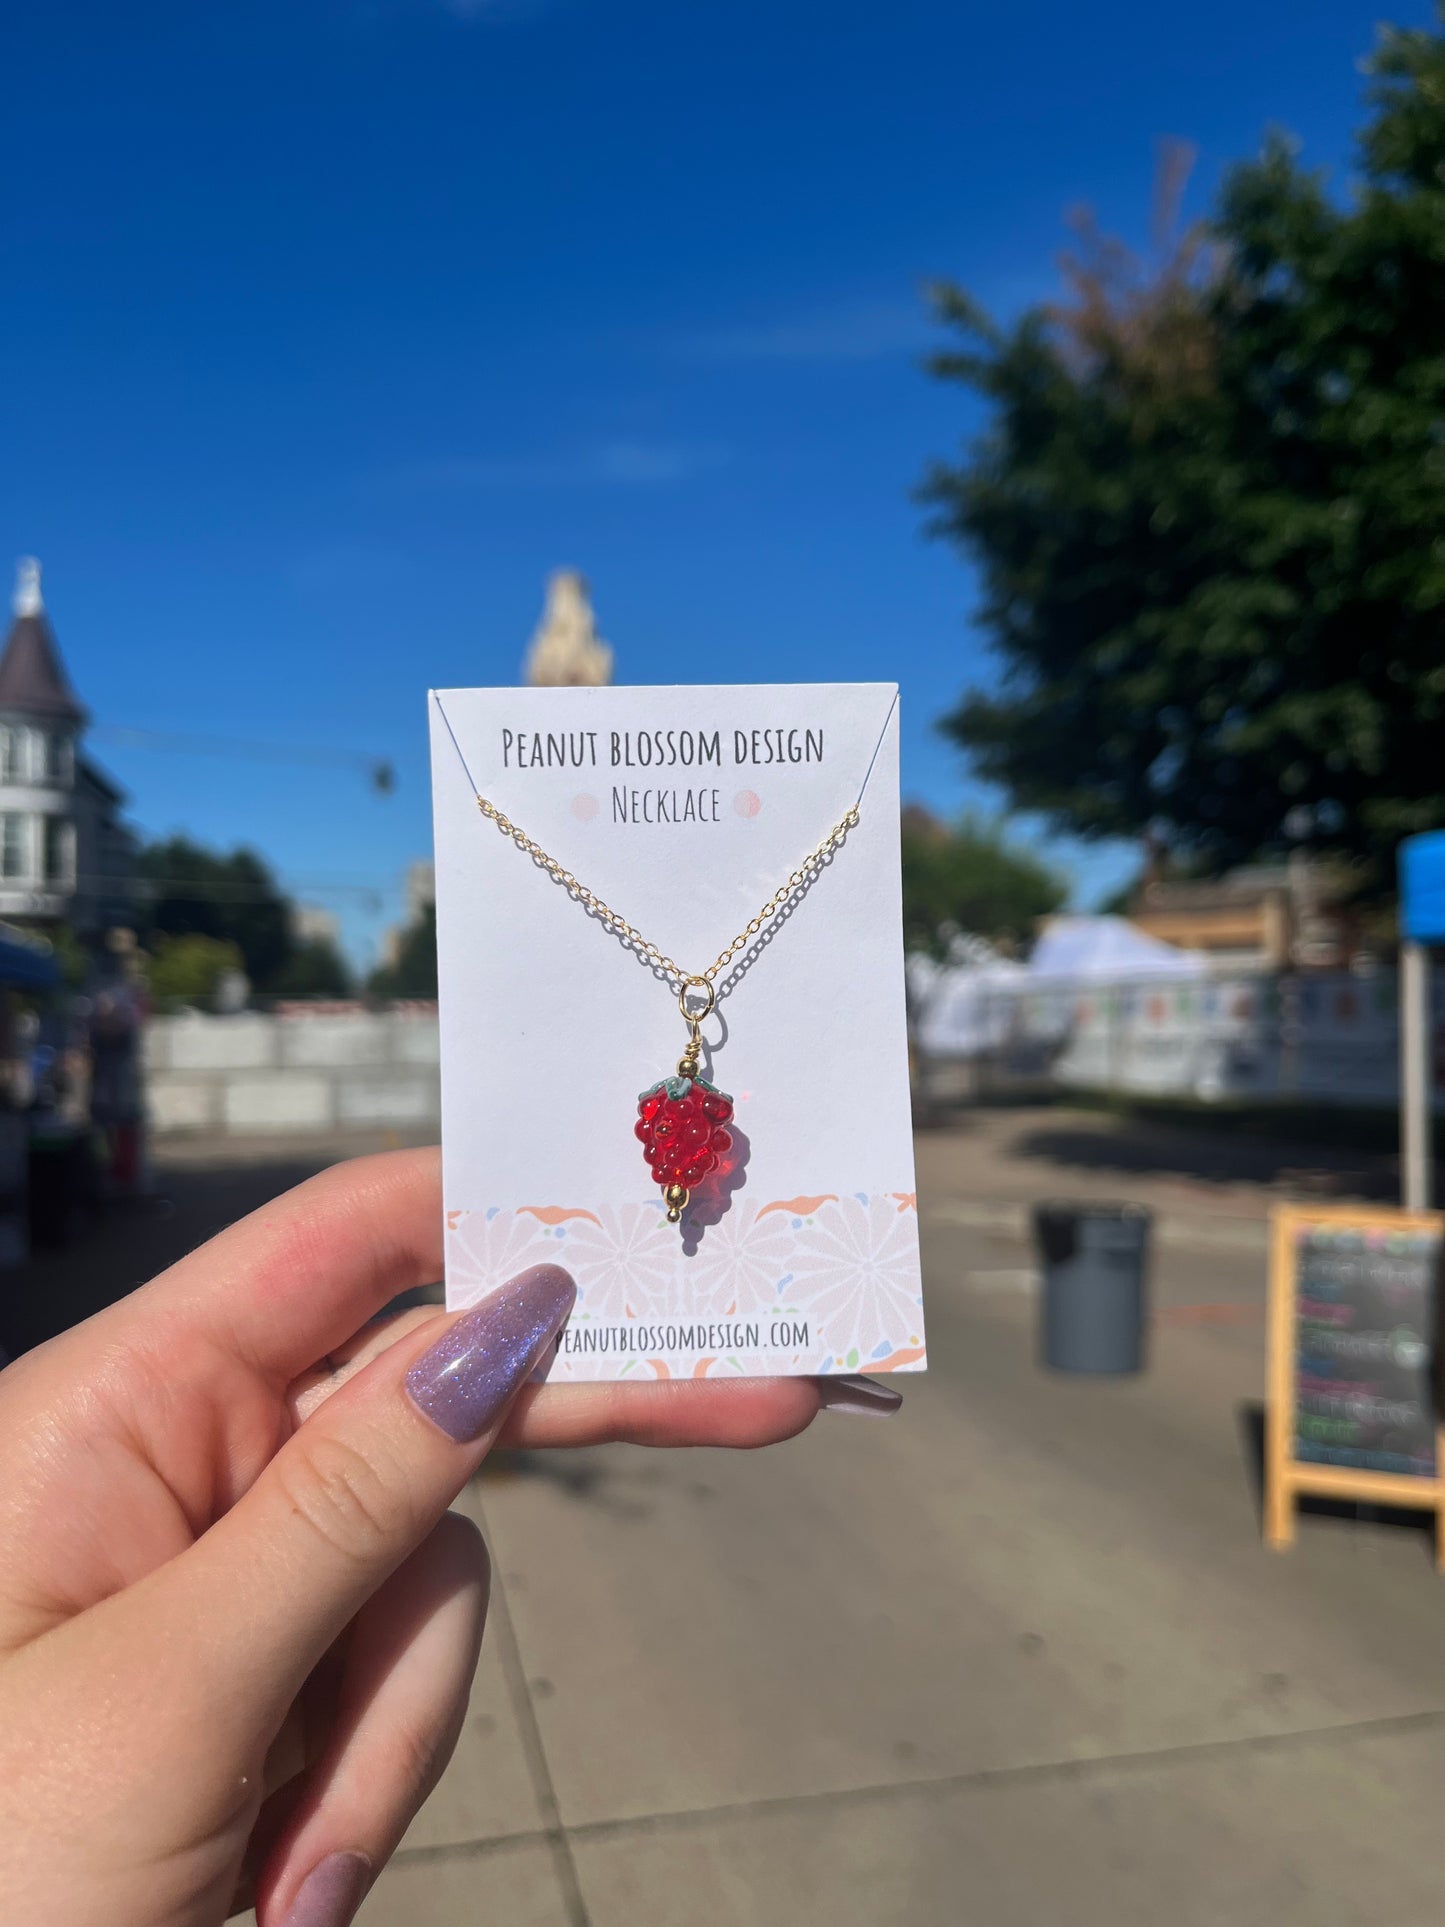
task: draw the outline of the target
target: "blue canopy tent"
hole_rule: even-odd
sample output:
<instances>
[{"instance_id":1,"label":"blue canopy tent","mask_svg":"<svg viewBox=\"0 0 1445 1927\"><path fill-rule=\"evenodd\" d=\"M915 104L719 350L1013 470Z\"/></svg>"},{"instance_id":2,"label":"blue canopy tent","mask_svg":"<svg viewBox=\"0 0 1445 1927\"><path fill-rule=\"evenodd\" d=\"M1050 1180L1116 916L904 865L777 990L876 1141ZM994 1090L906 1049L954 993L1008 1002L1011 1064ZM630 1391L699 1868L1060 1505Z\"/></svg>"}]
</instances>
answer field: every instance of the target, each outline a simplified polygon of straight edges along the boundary
<instances>
[{"instance_id":1,"label":"blue canopy tent","mask_svg":"<svg viewBox=\"0 0 1445 1927\"><path fill-rule=\"evenodd\" d=\"M56 958L49 946L0 933L0 986L31 990L53 989L60 981L60 969Z\"/></svg>"},{"instance_id":2,"label":"blue canopy tent","mask_svg":"<svg viewBox=\"0 0 1445 1927\"><path fill-rule=\"evenodd\" d=\"M1431 1141L1433 1092L1429 971L1429 946L1445 943L1445 830L1418 834L1403 841L1398 854L1400 894L1400 1024L1403 1188L1405 1208L1423 1211L1431 1206L1433 1166Z\"/></svg>"}]
</instances>

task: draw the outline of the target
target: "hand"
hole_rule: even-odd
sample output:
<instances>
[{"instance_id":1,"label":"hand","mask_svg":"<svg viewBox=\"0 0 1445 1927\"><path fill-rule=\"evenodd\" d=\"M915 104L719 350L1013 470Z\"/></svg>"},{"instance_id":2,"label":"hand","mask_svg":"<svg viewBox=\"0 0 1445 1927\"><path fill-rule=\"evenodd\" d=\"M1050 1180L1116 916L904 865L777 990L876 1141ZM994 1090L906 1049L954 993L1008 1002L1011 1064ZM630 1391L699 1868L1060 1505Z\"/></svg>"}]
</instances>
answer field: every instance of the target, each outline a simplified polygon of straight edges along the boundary
<instances>
[{"instance_id":1,"label":"hand","mask_svg":"<svg viewBox=\"0 0 1445 1927\"><path fill-rule=\"evenodd\" d=\"M442 1275L437 1154L407 1151L338 1166L253 1214L132 1295L0 1372L0 1915L30 1927L212 1927L254 1897L263 1927L343 1927L441 1772L459 1732L486 1611L488 1567L480 1536L446 1509L498 1438L530 1447L602 1442L757 1446L807 1426L823 1398L811 1379L541 1387L526 1382L571 1308L571 1280L543 1265L454 1319L426 1311L362 1330L393 1295ZM897 1403L879 1387L862 1405Z\"/></svg>"}]
</instances>

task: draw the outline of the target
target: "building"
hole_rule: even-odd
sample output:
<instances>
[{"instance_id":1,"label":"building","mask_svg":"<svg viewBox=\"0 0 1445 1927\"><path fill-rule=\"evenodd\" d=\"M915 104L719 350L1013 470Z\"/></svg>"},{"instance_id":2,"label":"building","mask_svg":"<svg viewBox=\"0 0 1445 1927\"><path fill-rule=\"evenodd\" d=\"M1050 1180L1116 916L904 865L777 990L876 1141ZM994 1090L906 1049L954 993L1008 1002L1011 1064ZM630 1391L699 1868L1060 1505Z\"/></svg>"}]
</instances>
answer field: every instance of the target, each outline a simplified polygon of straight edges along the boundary
<instances>
[{"instance_id":1,"label":"building","mask_svg":"<svg viewBox=\"0 0 1445 1927\"><path fill-rule=\"evenodd\" d=\"M339 917L335 912L320 906L298 903L291 908L291 930L294 939L300 944L322 943L339 949L341 933Z\"/></svg>"},{"instance_id":2,"label":"building","mask_svg":"<svg viewBox=\"0 0 1445 1927\"><path fill-rule=\"evenodd\" d=\"M396 966L408 934L424 921L435 908L435 869L432 860L416 859L407 866L404 882L405 915L403 922L387 927L382 933L379 946L379 961L382 968L391 969Z\"/></svg>"},{"instance_id":3,"label":"building","mask_svg":"<svg viewBox=\"0 0 1445 1927\"><path fill-rule=\"evenodd\" d=\"M534 686L597 686L611 683L614 652L597 634L587 582L577 571L559 570L548 579L543 618L529 645L524 668L525 681Z\"/></svg>"},{"instance_id":4,"label":"building","mask_svg":"<svg viewBox=\"0 0 1445 1927\"><path fill-rule=\"evenodd\" d=\"M1299 851L1284 862L1241 867L1214 881L1182 881L1146 876L1129 902L1129 919L1148 934L1181 948L1203 952L1218 964L1275 969L1337 969L1355 963L1362 954L1359 920L1344 904L1349 878Z\"/></svg>"},{"instance_id":5,"label":"building","mask_svg":"<svg viewBox=\"0 0 1445 1927\"><path fill-rule=\"evenodd\" d=\"M418 924L435 905L435 867L433 861L418 859L408 865L405 883L407 925Z\"/></svg>"},{"instance_id":6,"label":"building","mask_svg":"<svg viewBox=\"0 0 1445 1927\"><path fill-rule=\"evenodd\" d=\"M108 929L135 924L135 839L121 818L125 794L82 750L81 742L88 718L68 679L43 602L40 563L27 557L19 563L11 627L0 658L0 918L68 924L83 939L99 939Z\"/></svg>"}]
</instances>

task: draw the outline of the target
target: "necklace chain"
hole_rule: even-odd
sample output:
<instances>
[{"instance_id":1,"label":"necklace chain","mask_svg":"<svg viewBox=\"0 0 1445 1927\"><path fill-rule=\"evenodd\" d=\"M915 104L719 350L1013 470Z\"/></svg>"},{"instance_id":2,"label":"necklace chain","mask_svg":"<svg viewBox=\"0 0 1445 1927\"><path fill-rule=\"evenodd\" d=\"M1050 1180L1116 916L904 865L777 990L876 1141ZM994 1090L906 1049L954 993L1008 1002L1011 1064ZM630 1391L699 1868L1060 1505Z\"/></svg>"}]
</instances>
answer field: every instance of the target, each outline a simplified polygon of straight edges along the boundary
<instances>
[{"instance_id":1,"label":"necklace chain","mask_svg":"<svg viewBox=\"0 0 1445 1927\"><path fill-rule=\"evenodd\" d=\"M711 986L737 953L812 882L859 821L859 807L851 807L705 971L692 976L654 943L647 941L620 913L613 910L488 800L474 792L480 811L569 894L646 961L664 972L678 989L694 984Z\"/></svg>"}]
</instances>

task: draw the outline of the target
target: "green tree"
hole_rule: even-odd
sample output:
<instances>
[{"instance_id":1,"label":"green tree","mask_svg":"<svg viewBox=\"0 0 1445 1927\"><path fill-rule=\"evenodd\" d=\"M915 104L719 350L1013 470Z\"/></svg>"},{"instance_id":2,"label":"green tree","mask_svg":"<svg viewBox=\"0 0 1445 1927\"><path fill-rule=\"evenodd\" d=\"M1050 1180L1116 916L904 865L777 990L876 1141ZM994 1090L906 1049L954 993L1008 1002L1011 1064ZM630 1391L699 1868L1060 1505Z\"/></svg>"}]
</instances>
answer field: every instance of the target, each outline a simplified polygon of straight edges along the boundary
<instances>
[{"instance_id":1,"label":"green tree","mask_svg":"<svg viewBox=\"0 0 1445 1927\"><path fill-rule=\"evenodd\" d=\"M273 973L266 986L272 992L285 995L325 997L349 997L354 993L355 983L351 969L335 944L326 937L298 940L284 963Z\"/></svg>"},{"instance_id":2,"label":"green tree","mask_svg":"<svg viewBox=\"0 0 1445 1927\"><path fill-rule=\"evenodd\" d=\"M71 927L65 923L48 928L46 933L51 943L60 969L62 982L66 989L76 991L83 989L88 981L94 966L90 953Z\"/></svg>"},{"instance_id":3,"label":"green tree","mask_svg":"<svg viewBox=\"0 0 1445 1927\"><path fill-rule=\"evenodd\" d=\"M153 997L161 1001L201 1002L211 998L223 973L243 968L241 952L235 943L200 934L191 933L158 937L150 954L147 976Z\"/></svg>"},{"instance_id":4,"label":"green tree","mask_svg":"<svg viewBox=\"0 0 1445 1927\"><path fill-rule=\"evenodd\" d=\"M252 984L267 990L293 954L292 907L261 857L242 847L222 856L180 834L145 847L139 855L139 874L149 881L148 902L142 909L146 946L154 951L158 936L198 935L237 946Z\"/></svg>"},{"instance_id":5,"label":"green tree","mask_svg":"<svg viewBox=\"0 0 1445 1927\"><path fill-rule=\"evenodd\" d=\"M970 817L950 829L918 810L907 810L902 825L902 877L905 947L943 956L954 933L1020 940L1030 936L1037 919L1059 908L1067 896L1067 883L1030 852L1009 842L1001 828Z\"/></svg>"},{"instance_id":6,"label":"green tree","mask_svg":"<svg viewBox=\"0 0 1445 1927\"><path fill-rule=\"evenodd\" d=\"M1445 822L1445 345L1445 37L1424 31L1386 31L1373 61L1354 192L1336 197L1281 138L1228 176L1206 229L1189 231L1151 273L1086 230L1084 253L1068 267L1072 305L1037 309L1003 329L957 288L939 289L935 308L960 339L932 368L984 397L987 426L957 464L936 466L923 485L937 529L976 558L983 586L979 618L1001 661L998 687L966 695L944 727L1012 801L1085 838L1160 832L1180 854L1214 869L1279 848L1289 825L1388 879L1400 836Z\"/></svg>"},{"instance_id":7,"label":"green tree","mask_svg":"<svg viewBox=\"0 0 1445 1927\"><path fill-rule=\"evenodd\" d=\"M368 988L377 996L404 998L436 999L438 992L435 907L428 905L418 919L402 933L395 962L375 969L368 982Z\"/></svg>"}]
</instances>

